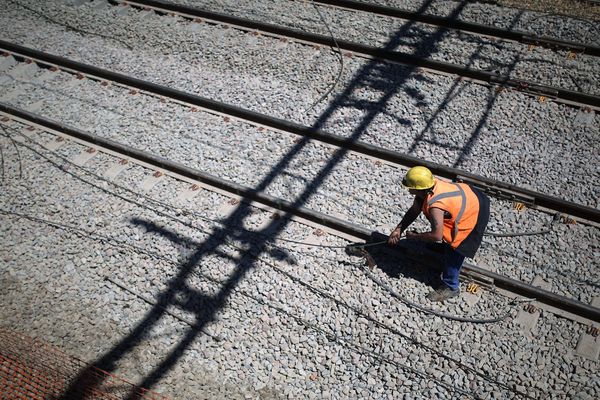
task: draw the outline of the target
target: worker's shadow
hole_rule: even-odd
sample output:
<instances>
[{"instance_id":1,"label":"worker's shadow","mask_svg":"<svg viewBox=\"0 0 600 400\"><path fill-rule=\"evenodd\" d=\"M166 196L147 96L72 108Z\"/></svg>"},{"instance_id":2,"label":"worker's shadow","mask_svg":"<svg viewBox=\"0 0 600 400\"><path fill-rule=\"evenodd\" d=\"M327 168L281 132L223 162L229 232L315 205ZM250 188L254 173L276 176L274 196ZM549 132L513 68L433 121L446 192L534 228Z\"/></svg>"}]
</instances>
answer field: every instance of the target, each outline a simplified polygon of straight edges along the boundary
<instances>
[{"instance_id":1,"label":"worker's shadow","mask_svg":"<svg viewBox=\"0 0 600 400\"><path fill-rule=\"evenodd\" d=\"M440 282L440 275L442 267L443 251L441 244L433 243L427 243L411 240L402 240L397 245L393 246L385 244L369 247L366 248L368 255L365 259L367 264L375 264L370 266L381 270L391 278L401 278L414 279L427 285L435 288ZM376 233L372 235L375 242L386 240L387 236Z\"/></svg>"}]
</instances>

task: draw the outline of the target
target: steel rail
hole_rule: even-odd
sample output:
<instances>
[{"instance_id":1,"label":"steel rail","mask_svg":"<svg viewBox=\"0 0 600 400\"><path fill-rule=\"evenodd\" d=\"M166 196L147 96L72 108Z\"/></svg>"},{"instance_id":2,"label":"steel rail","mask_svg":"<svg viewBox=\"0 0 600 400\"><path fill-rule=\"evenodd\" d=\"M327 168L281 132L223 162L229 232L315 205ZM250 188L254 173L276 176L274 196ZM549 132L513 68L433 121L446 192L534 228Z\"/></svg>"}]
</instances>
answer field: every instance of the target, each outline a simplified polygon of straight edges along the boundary
<instances>
[{"instance_id":1,"label":"steel rail","mask_svg":"<svg viewBox=\"0 0 600 400\"><path fill-rule=\"evenodd\" d=\"M348 10L366 12L376 14L383 16L404 19L447 28L489 36L531 45L535 45L553 49L562 49L574 52L593 56L600 57L600 47L587 44L564 40L547 36L539 36L524 31L500 29L492 26L463 21L455 19L429 14L423 14L393 7L367 3L351 0L313 0L313 2Z\"/></svg>"},{"instance_id":2,"label":"steel rail","mask_svg":"<svg viewBox=\"0 0 600 400\"><path fill-rule=\"evenodd\" d=\"M290 38L301 42L337 48L338 45L341 50L361 55L368 58L399 64L417 67L432 71L459 76L472 81L488 85L493 84L509 88L513 88L522 92L554 99L565 104L591 107L600 111L600 96L593 95L508 77L481 70L472 69L464 66L419 57L411 54L388 50L322 35L276 25L209 11L188 6L156 0L136 0L134 1L113 1L117 3L126 4L143 8L148 7L164 13L176 13L193 18L198 18L238 27L250 31L259 31L272 36Z\"/></svg>"},{"instance_id":3,"label":"steel rail","mask_svg":"<svg viewBox=\"0 0 600 400\"><path fill-rule=\"evenodd\" d=\"M49 130L59 132L85 142L90 143L180 176L194 180L214 187L236 196L242 197L250 201L256 202L291 215L313 222L366 241L372 241L387 237L387 235L366 228L307 208L294 206L293 202L271 196L265 193L220 178L152 154L115 141L103 138L78 129L0 102L0 112ZM560 309L595 322L600 322L600 309L589 305L487 270L465 262L462 270L467 273L478 274L493 280L495 286L529 298L534 298L538 302Z\"/></svg>"},{"instance_id":4,"label":"steel rail","mask_svg":"<svg viewBox=\"0 0 600 400\"><path fill-rule=\"evenodd\" d=\"M193 105L218 114L231 116L244 121L276 130L298 135L343 148L361 154L377 158L391 163L408 167L419 165L426 166L435 174L444 178L472 183L493 196L519 201L594 222L600 224L600 210L506 183L404 154L309 127L203 97L86 64L0 40L0 48L11 53L18 58L35 60L42 65L57 66L66 70L86 74L101 80L107 80L159 96L167 97L173 100Z\"/></svg>"}]
</instances>

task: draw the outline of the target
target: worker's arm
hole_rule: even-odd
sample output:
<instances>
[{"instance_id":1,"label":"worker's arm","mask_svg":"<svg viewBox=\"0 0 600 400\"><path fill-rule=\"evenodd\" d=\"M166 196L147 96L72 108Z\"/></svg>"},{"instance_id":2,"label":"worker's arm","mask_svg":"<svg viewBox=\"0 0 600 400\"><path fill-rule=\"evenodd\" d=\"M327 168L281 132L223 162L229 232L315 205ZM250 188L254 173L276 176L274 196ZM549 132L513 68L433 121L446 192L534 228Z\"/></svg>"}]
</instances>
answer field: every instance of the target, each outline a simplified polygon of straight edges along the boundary
<instances>
[{"instance_id":1,"label":"worker's arm","mask_svg":"<svg viewBox=\"0 0 600 400\"><path fill-rule=\"evenodd\" d=\"M406 239L413 239L425 241L437 242L443 240L443 225L444 211L438 208L430 208L429 215L429 219L431 226L431 231L429 232L418 233L414 232L407 232Z\"/></svg>"},{"instance_id":2,"label":"worker's arm","mask_svg":"<svg viewBox=\"0 0 600 400\"><path fill-rule=\"evenodd\" d=\"M410 225L414 222L421 212L422 202L424 200L415 197L412 205L407 211L401 221L397 226L391 233L388 240L388 244L394 245L398 243L403 233L409 225Z\"/></svg>"}]
</instances>

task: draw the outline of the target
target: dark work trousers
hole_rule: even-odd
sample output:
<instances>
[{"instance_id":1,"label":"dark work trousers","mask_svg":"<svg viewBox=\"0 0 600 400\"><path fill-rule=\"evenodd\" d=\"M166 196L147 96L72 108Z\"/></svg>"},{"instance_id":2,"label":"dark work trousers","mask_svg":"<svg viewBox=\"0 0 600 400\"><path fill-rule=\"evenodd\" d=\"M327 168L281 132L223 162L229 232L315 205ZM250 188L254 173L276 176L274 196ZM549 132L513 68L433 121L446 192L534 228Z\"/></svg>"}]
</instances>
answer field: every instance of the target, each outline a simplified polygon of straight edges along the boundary
<instances>
[{"instance_id":1,"label":"dark work trousers","mask_svg":"<svg viewBox=\"0 0 600 400\"><path fill-rule=\"evenodd\" d=\"M459 290L459 276L460 270L463 264L465 257L456 251L449 245L446 243L444 243L444 262L442 272L442 282L447 286L454 290Z\"/></svg>"}]
</instances>

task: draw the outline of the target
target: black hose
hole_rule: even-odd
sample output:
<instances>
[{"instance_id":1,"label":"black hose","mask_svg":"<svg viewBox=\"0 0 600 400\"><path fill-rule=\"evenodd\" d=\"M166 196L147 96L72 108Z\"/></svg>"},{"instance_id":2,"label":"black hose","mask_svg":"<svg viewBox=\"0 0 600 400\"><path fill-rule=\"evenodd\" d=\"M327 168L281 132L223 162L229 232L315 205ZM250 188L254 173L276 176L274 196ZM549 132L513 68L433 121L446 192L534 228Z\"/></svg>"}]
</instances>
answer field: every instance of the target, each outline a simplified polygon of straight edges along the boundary
<instances>
[{"instance_id":1,"label":"black hose","mask_svg":"<svg viewBox=\"0 0 600 400\"><path fill-rule=\"evenodd\" d=\"M344 64L343 55L340 47L329 25L324 18L322 14L315 3L313 1L312 4L317 12L321 20L327 29L329 33L332 40L336 46L339 57L340 65L336 79L326 92L317 99L309 108L304 111L307 115L312 109L329 95L333 90L340 80L344 70Z\"/></svg>"},{"instance_id":2,"label":"black hose","mask_svg":"<svg viewBox=\"0 0 600 400\"><path fill-rule=\"evenodd\" d=\"M554 215L551 221L545 224L549 228L542 230L537 231L521 232L510 232L512 233L494 232L486 231L483 236L502 237L512 237L525 236L540 235L547 234L553 232L554 224L560 220L561 214L557 212Z\"/></svg>"},{"instance_id":3,"label":"black hose","mask_svg":"<svg viewBox=\"0 0 600 400\"><path fill-rule=\"evenodd\" d=\"M492 232L486 231L483 236L502 237L510 237L527 236L540 235L547 234L552 232L552 229L547 229L545 230L536 231L522 232L511 232L507 233L497 232Z\"/></svg>"},{"instance_id":4,"label":"black hose","mask_svg":"<svg viewBox=\"0 0 600 400\"><path fill-rule=\"evenodd\" d=\"M0 155L2 176L2 180L3 182L5 177L4 166L4 155L2 150L2 146L0 144Z\"/></svg>"},{"instance_id":5,"label":"black hose","mask_svg":"<svg viewBox=\"0 0 600 400\"><path fill-rule=\"evenodd\" d=\"M475 369L464 364L458 360L454 359L446 354L404 335L392 327L376 322L379 325L397 334L430 351L446 359L451 360L456 363L464 369L467 370L489 382L497 385L515 393L528 398L533 398L526 394L515 390L505 383L498 381ZM153 211L157 213L168 217L176 221L182 222L182 221L167 213L154 209L148 207L138 202L102 188L69 172L73 177L81 180L86 183L103 190L124 200ZM105 179L79 166L72 164L84 172L100 179L118 188L124 189L133 194L137 194L135 192ZM60 169L60 166L38 151L29 146L24 143L19 143L35 153L39 155L56 167ZM172 209L173 207L155 200L147 196L137 193L140 196L152 200L153 203ZM360 246L365 247L372 244L365 243L363 244L356 243L349 246L355 248ZM58 157L69 163L70 161L54 153ZM25 138L31 141L39 146L40 144L26 137ZM52 225L59 226L63 224L49 223ZM14 128L10 128L21 135ZM231 245L230 242L225 244Z\"/></svg>"},{"instance_id":6,"label":"black hose","mask_svg":"<svg viewBox=\"0 0 600 400\"><path fill-rule=\"evenodd\" d=\"M387 291L391 295L410 307L427 314L431 314L439 317L455 321L479 324L496 323L506 320L510 317L510 311L501 316L490 319L482 319L462 317L448 314L424 307L407 299L396 292L388 285L379 279L363 265L361 265L363 272L374 282ZM508 304L511 305L514 301Z\"/></svg>"}]
</instances>

